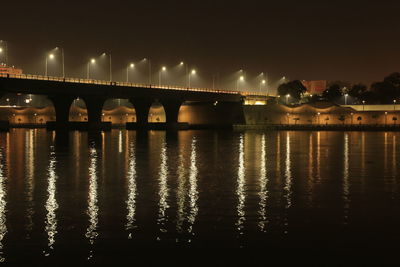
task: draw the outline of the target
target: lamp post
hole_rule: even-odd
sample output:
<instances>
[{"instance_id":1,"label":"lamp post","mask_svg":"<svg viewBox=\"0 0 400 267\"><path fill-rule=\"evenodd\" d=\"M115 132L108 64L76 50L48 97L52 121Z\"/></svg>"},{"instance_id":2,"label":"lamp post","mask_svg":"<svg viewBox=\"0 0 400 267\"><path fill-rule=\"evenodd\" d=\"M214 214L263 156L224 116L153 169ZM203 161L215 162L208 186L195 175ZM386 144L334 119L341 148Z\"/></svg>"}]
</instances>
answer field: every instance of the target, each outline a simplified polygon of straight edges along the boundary
<instances>
[{"instance_id":1,"label":"lamp post","mask_svg":"<svg viewBox=\"0 0 400 267\"><path fill-rule=\"evenodd\" d=\"M343 96L345 96L345 105L347 105L347 100L348 94L347 93Z\"/></svg>"},{"instance_id":2,"label":"lamp post","mask_svg":"<svg viewBox=\"0 0 400 267\"><path fill-rule=\"evenodd\" d=\"M159 74L159 86L161 86L162 74L162 72L166 71L166 67L164 66L160 69Z\"/></svg>"},{"instance_id":3,"label":"lamp post","mask_svg":"<svg viewBox=\"0 0 400 267\"><path fill-rule=\"evenodd\" d=\"M259 92L261 95L261 87L264 86L265 86L266 82L266 80L262 80L259 85Z\"/></svg>"},{"instance_id":4,"label":"lamp post","mask_svg":"<svg viewBox=\"0 0 400 267\"><path fill-rule=\"evenodd\" d=\"M45 61L45 76L48 76L48 59L52 60L53 58L54 60L54 54L48 54L50 55L46 56Z\"/></svg>"},{"instance_id":5,"label":"lamp post","mask_svg":"<svg viewBox=\"0 0 400 267\"><path fill-rule=\"evenodd\" d=\"M396 104L396 100L393 100L393 107L395 111Z\"/></svg>"},{"instance_id":6,"label":"lamp post","mask_svg":"<svg viewBox=\"0 0 400 267\"><path fill-rule=\"evenodd\" d=\"M57 47L55 48L56 50L60 49L61 53L62 69L62 77L65 78L65 66L64 55L64 51L63 47Z\"/></svg>"},{"instance_id":7,"label":"lamp post","mask_svg":"<svg viewBox=\"0 0 400 267\"><path fill-rule=\"evenodd\" d=\"M191 85L191 75L195 75L196 74L196 70L193 69L188 75L188 85L189 89Z\"/></svg>"},{"instance_id":8,"label":"lamp post","mask_svg":"<svg viewBox=\"0 0 400 267\"><path fill-rule=\"evenodd\" d=\"M8 43L6 41L0 40L0 46L1 44L0 50L0 54L3 54L4 53L6 67L8 64ZM3 44L5 45L2 45Z\"/></svg>"},{"instance_id":9,"label":"lamp post","mask_svg":"<svg viewBox=\"0 0 400 267\"><path fill-rule=\"evenodd\" d=\"M363 112L365 109L365 100L362 101L363 105Z\"/></svg>"},{"instance_id":10,"label":"lamp post","mask_svg":"<svg viewBox=\"0 0 400 267\"><path fill-rule=\"evenodd\" d=\"M87 64L87 79L90 79L90 66L91 64L95 64L96 60L95 59L91 59Z\"/></svg>"},{"instance_id":11,"label":"lamp post","mask_svg":"<svg viewBox=\"0 0 400 267\"><path fill-rule=\"evenodd\" d=\"M287 94L286 97L286 105L288 105L288 99L290 96L290 94Z\"/></svg>"},{"instance_id":12,"label":"lamp post","mask_svg":"<svg viewBox=\"0 0 400 267\"><path fill-rule=\"evenodd\" d=\"M104 52L104 53L101 55L106 56L108 55L109 59L109 79L111 83L112 80L112 58L111 53L108 54Z\"/></svg>"},{"instance_id":13,"label":"lamp post","mask_svg":"<svg viewBox=\"0 0 400 267\"><path fill-rule=\"evenodd\" d=\"M387 116L388 112L385 112L385 127L387 124Z\"/></svg>"},{"instance_id":14,"label":"lamp post","mask_svg":"<svg viewBox=\"0 0 400 267\"><path fill-rule=\"evenodd\" d=\"M148 76L149 76L148 78L149 84L150 86L152 82L151 73L151 60L147 58L142 59L145 61L147 61L148 65Z\"/></svg>"},{"instance_id":15,"label":"lamp post","mask_svg":"<svg viewBox=\"0 0 400 267\"><path fill-rule=\"evenodd\" d=\"M136 66L132 63L128 65L126 71L126 81L128 84L129 80L129 68L133 68Z\"/></svg>"},{"instance_id":16,"label":"lamp post","mask_svg":"<svg viewBox=\"0 0 400 267\"><path fill-rule=\"evenodd\" d=\"M188 66L185 62L181 61L179 65L181 66L185 66L185 77L184 75L185 79L184 84L187 86L185 87L190 87L190 83L189 78L190 80L190 74L188 72Z\"/></svg>"},{"instance_id":17,"label":"lamp post","mask_svg":"<svg viewBox=\"0 0 400 267\"><path fill-rule=\"evenodd\" d=\"M239 83L240 81L244 81L244 76L240 76L238 80L236 82L236 90L240 89L239 88Z\"/></svg>"},{"instance_id":18,"label":"lamp post","mask_svg":"<svg viewBox=\"0 0 400 267\"><path fill-rule=\"evenodd\" d=\"M318 124L320 124L320 112L318 112L317 115L318 120Z\"/></svg>"}]
</instances>

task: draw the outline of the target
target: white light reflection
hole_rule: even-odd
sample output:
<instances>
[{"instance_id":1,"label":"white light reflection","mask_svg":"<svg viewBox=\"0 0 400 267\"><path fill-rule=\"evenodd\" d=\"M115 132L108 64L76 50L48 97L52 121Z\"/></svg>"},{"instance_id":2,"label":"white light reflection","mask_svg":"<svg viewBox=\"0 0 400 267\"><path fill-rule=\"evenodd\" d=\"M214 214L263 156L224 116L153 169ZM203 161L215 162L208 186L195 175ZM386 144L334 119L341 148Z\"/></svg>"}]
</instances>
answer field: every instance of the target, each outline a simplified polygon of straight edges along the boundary
<instances>
[{"instance_id":1,"label":"white light reflection","mask_svg":"<svg viewBox=\"0 0 400 267\"><path fill-rule=\"evenodd\" d=\"M238 167L237 184L237 188L236 193L238 198L238 202L237 209L238 219L236 225L240 235L244 234L243 233L245 217L245 209L244 211L245 203L245 195L244 190L245 180L244 151L244 138L243 133L240 137L239 146L239 162Z\"/></svg>"},{"instance_id":2,"label":"white light reflection","mask_svg":"<svg viewBox=\"0 0 400 267\"><path fill-rule=\"evenodd\" d=\"M313 169L314 165L313 146L313 135L314 134L310 133L309 138L309 145L308 164L309 162L308 169L308 202L311 208L313 204L313 182L314 184L313 177L314 176Z\"/></svg>"},{"instance_id":3,"label":"white light reflection","mask_svg":"<svg viewBox=\"0 0 400 267\"><path fill-rule=\"evenodd\" d=\"M136 162L135 149L133 143L131 143L129 149L130 154L129 157L128 183L128 198L126 202L127 206L127 219L126 230L130 232L129 233L128 238L131 239L132 237L132 230L136 228L135 222L136 222L135 216L136 210L136 198L137 194L136 173Z\"/></svg>"},{"instance_id":4,"label":"white light reflection","mask_svg":"<svg viewBox=\"0 0 400 267\"><path fill-rule=\"evenodd\" d=\"M397 167L396 150L396 134L394 131L392 138L392 146L393 144L392 151L392 175L393 177L397 177ZM395 183L397 180L398 179L394 179Z\"/></svg>"},{"instance_id":5,"label":"white light reflection","mask_svg":"<svg viewBox=\"0 0 400 267\"><path fill-rule=\"evenodd\" d=\"M350 204L349 193L349 137L348 133L344 133L344 160L343 181L343 192L344 212L344 224L348 224L348 217Z\"/></svg>"},{"instance_id":6,"label":"white light reflection","mask_svg":"<svg viewBox=\"0 0 400 267\"><path fill-rule=\"evenodd\" d=\"M25 133L25 147L26 151L25 156L25 161L27 173L26 174L26 190L27 212L26 237L28 239L30 239L30 233L32 232L34 223L33 221L34 209L34 199L33 194L35 187L34 177L35 167L34 161L35 157L34 153L33 130L30 130Z\"/></svg>"},{"instance_id":7,"label":"white light reflection","mask_svg":"<svg viewBox=\"0 0 400 267\"><path fill-rule=\"evenodd\" d=\"M260 166L261 164L260 173L260 190L259 195L260 199L259 208L259 218L260 220L258 224L260 229L262 232L266 232L266 228L268 223L267 210L266 212L268 193L267 186L269 181L267 176L266 161L266 149L265 134L262 135L261 144L261 153Z\"/></svg>"},{"instance_id":8,"label":"white light reflection","mask_svg":"<svg viewBox=\"0 0 400 267\"><path fill-rule=\"evenodd\" d=\"M48 170L48 185L47 189L48 197L45 207L47 212L45 224L45 228L48 238L48 248L53 251L53 246L55 242L55 236L57 233L57 225L56 212L58 205L56 199L56 184L57 178L55 170L56 160L55 153L53 150L50 154L50 158ZM50 251L45 252L44 250L44 256L50 256Z\"/></svg>"},{"instance_id":9,"label":"white light reflection","mask_svg":"<svg viewBox=\"0 0 400 267\"><path fill-rule=\"evenodd\" d=\"M286 206L287 209L291 207L291 198L292 190L291 192L292 180L291 166L291 162L290 139L290 134L291 133L287 132L286 141L286 148L285 173L285 184L284 188L285 192Z\"/></svg>"},{"instance_id":10,"label":"white light reflection","mask_svg":"<svg viewBox=\"0 0 400 267\"><path fill-rule=\"evenodd\" d=\"M198 200L197 178L198 172L197 165L196 144L196 139L192 139L191 149L190 164L189 185L190 185L189 192L189 196L190 210L188 220L189 224L189 228L188 232L193 234L193 226L197 216L198 212L197 200Z\"/></svg>"},{"instance_id":11,"label":"white light reflection","mask_svg":"<svg viewBox=\"0 0 400 267\"><path fill-rule=\"evenodd\" d=\"M183 229L182 229L185 216L185 185L185 175L184 158L181 150L179 157L179 165L177 171L178 180L177 191L177 226L176 226L178 233L182 233Z\"/></svg>"},{"instance_id":12,"label":"white light reflection","mask_svg":"<svg viewBox=\"0 0 400 267\"><path fill-rule=\"evenodd\" d=\"M122 153L123 150L122 145L122 131L119 131L118 140L118 149L119 153Z\"/></svg>"},{"instance_id":13,"label":"white light reflection","mask_svg":"<svg viewBox=\"0 0 400 267\"><path fill-rule=\"evenodd\" d=\"M98 235L97 229L98 221L98 203L97 192L98 188L97 179L97 152L95 148L90 148L89 153L90 158L89 173L89 180L88 201L88 205L87 214L89 217L89 225L86 232L85 236L89 239L90 244L93 245ZM91 249L88 259L92 258L92 251Z\"/></svg>"},{"instance_id":14,"label":"white light reflection","mask_svg":"<svg viewBox=\"0 0 400 267\"><path fill-rule=\"evenodd\" d=\"M6 234L7 234L6 215L6 188L5 184L6 178L4 174L4 170L3 157L4 157L2 148L0 148L0 262L4 262L5 261L3 240Z\"/></svg>"},{"instance_id":15,"label":"white light reflection","mask_svg":"<svg viewBox=\"0 0 400 267\"><path fill-rule=\"evenodd\" d=\"M167 216L166 215L166 211L169 206L167 201L169 193L168 190L167 179L168 175L167 156L167 150L165 142L163 142L161 150L161 160L159 172L159 211L158 215L157 224L159 225L161 233L163 233L167 232L167 230L165 224L168 220ZM160 237L157 237L157 240L160 240Z\"/></svg>"}]
</instances>

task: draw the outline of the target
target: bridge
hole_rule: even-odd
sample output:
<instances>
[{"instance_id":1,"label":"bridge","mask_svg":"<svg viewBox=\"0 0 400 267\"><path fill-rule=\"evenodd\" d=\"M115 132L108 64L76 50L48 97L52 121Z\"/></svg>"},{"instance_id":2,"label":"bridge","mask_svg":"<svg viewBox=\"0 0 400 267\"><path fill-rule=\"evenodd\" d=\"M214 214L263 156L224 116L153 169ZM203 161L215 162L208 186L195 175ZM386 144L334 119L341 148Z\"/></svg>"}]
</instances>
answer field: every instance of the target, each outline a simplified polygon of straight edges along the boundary
<instances>
[{"instance_id":1,"label":"bridge","mask_svg":"<svg viewBox=\"0 0 400 267\"><path fill-rule=\"evenodd\" d=\"M0 74L0 97L7 93L14 93L44 95L52 102L55 109L56 116L56 120L55 124L57 129L64 129L69 126L69 113L70 107L75 99L79 98L84 100L86 104L88 115L88 120L87 124L89 130L97 130L102 128L102 123L101 118L103 105L107 99L127 99L133 104L136 114L136 125L140 128L146 128L148 124L148 116L150 108L153 102L157 101L163 105L166 116L166 126L173 128L177 126L179 110L182 104L186 101L202 102L229 103L230 106L241 106L246 96L255 95L261 97L266 97L266 95L260 93L202 88L198 88L173 86L161 86L145 84L87 79L68 78L23 74L14 75L10 74Z\"/></svg>"}]
</instances>

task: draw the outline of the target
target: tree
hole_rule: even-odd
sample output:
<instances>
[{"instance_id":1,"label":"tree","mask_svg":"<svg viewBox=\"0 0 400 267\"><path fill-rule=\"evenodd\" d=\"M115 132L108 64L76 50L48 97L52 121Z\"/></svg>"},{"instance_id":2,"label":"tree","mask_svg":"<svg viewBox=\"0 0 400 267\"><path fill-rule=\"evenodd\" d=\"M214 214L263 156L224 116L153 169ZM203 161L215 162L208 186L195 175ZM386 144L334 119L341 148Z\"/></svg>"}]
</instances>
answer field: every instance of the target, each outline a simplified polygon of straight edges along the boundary
<instances>
[{"instance_id":1,"label":"tree","mask_svg":"<svg viewBox=\"0 0 400 267\"><path fill-rule=\"evenodd\" d=\"M349 89L348 94L352 97L359 99L362 94L367 91L367 86L363 84L359 83L360 84L355 84Z\"/></svg>"},{"instance_id":2,"label":"tree","mask_svg":"<svg viewBox=\"0 0 400 267\"><path fill-rule=\"evenodd\" d=\"M342 89L340 85L338 84L332 83L334 84L330 84L326 90L322 93L323 98L329 101L333 102L342 96Z\"/></svg>"},{"instance_id":3,"label":"tree","mask_svg":"<svg viewBox=\"0 0 400 267\"><path fill-rule=\"evenodd\" d=\"M396 87L392 84L393 83L382 81L384 82L377 82L372 84L371 87L371 92L374 92L377 100L381 103L391 103L398 95Z\"/></svg>"},{"instance_id":4,"label":"tree","mask_svg":"<svg viewBox=\"0 0 400 267\"><path fill-rule=\"evenodd\" d=\"M277 91L279 96L280 94L281 98L289 94L291 98L295 98L298 102L300 100L303 95L307 90L307 89L299 80L295 80L287 83L280 84Z\"/></svg>"}]
</instances>

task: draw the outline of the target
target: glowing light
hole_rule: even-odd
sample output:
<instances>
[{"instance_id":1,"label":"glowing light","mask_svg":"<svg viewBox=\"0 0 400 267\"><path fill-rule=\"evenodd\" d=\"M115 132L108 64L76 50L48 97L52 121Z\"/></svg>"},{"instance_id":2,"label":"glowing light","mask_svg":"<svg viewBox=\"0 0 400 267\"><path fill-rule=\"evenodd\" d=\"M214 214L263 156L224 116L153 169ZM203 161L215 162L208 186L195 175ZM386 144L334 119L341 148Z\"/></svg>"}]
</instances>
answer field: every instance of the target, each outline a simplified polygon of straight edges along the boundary
<instances>
[{"instance_id":1,"label":"glowing light","mask_svg":"<svg viewBox=\"0 0 400 267\"><path fill-rule=\"evenodd\" d=\"M237 183L236 194L238 198L238 202L236 210L237 210L237 216L238 218L236 223L237 229L240 235L243 234L245 217L245 201L246 197L245 192L245 166L244 161L245 163L244 148L244 136L242 135L240 136L239 145L239 160L238 164Z\"/></svg>"},{"instance_id":2,"label":"glowing light","mask_svg":"<svg viewBox=\"0 0 400 267\"><path fill-rule=\"evenodd\" d=\"M131 68L135 67L135 64L131 63L130 66Z\"/></svg>"},{"instance_id":3,"label":"glowing light","mask_svg":"<svg viewBox=\"0 0 400 267\"><path fill-rule=\"evenodd\" d=\"M159 207L157 223L159 225L160 229L159 229L161 233L163 233L167 232L166 225L167 220L168 222L168 218L166 214L166 211L169 206L168 203L168 199L169 193L167 181L168 175L167 154L167 150L166 143L164 142L161 149L161 161L159 169L159 193L158 191L159 197L159 201L158 205ZM160 240L160 236L156 239Z\"/></svg>"},{"instance_id":4,"label":"glowing light","mask_svg":"<svg viewBox=\"0 0 400 267\"><path fill-rule=\"evenodd\" d=\"M97 61L95 59L91 59L91 63L95 63Z\"/></svg>"},{"instance_id":5,"label":"glowing light","mask_svg":"<svg viewBox=\"0 0 400 267\"><path fill-rule=\"evenodd\" d=\"M180 62L181 67L184 63L185 62Z\"/></svg>"},{"instance_id":6,"label":"glowing light","mask_svg":"<svg viewBox=\"0 0 400 267\"><path fill-rule=\"evenodd\" d=\"M132 237L132 230L137 227L135 227L135 223L136 221L135 217L136 211L136 197L137 193L136 176L136 164L135 149L133 143L131 143L130 146L129 150L130 154L129 161L129 169L127 179L128 177L128 197L126 202L127 206L127 219L126 230L130 232L128 236L129 239L133 238Z\"/></svg>"},{"instance_id":7,"label":"glowing light","mask_svg":"<svg viewBox=\"0 0 400 267\"><path fill-rule=\"evenodd\" d=\"M0 47L0 53L4 52L3 51L2 47L1 49Z\"/></svg>"},{"instance_id":8,"label":"glowing light","mask_svg":"<svg viewBox=\"0 0 400 267\"><path fill-rule=\"evenodd\" d=\"M239 80L240 78L240 81L244 81L244 76L240 76Z\"/></svg>"},{"instance_id":9,"label":"glowing light","mask_svg":"<svg viewBox=\"0 0 400 267\"><path fill-rule=\"evenodd\" d=\"M54 59L54 55L52 54L50 54L49 57L49 59Z\"/></svg>"},{"instance_id":10,"label":"glowing light","mask_svg":"<svg viewBox=\"0 0 400 267\"><path fill-rule=\"evenodd\" d=\"M196 74L196 70L192 70L191 73L191 74L195 75L193 74Z\"/></svg>"},{"instance_id":11,"label":"glowing light","mask_svg":"<svg viewBox=\"0 0 400 267\"><path fill-rule=\"evenodd\" d=\"M98 235L98 229L97 231L98 223L98 213L99 209L98 204L98 197L97 190L98 192L97 173L97 152L95 148L91 148L89 151L90 162L89 169L89 177L88 200L87 198L88 207L86 213L89 217L89 225L87 228L85 236L89 241L91 245L93 245ZM88 259L92 258L93 251L91 250Z\"/></svg>"},{"instance_id":12,"label":"glowing light","mask_svg":"<svg viewBox=\"0 0 400 267\"><path fill-rule=\"evenodd\" d=\"M164 65L162 68L162 71L166 71L166 67Z\"/></svg>"},{"instance_id":13,"label":"glowing light","mask_svg":"<svg viewBox=\"0 0 400 267\"><path fill-rule=\"evenodd\" d=\"M56 184L57 176L55 170L56 159L55 156L55 152L52 151L51 153L49 165L48 170L48 189L47 187L48 197L45 207L47 211L46 222L45 230L46 230L48 237L48 246L51 251L55 242L55 236L57 233L57 224L56 211L58 207L58 204L56 200ZM50 252L45 252L45 256L49 256Z\"/></svg>"},{"instance_id":14,"label":"glowing light","mask_svg":"<svg viewBox=\"0 0 400 267\"><path fill-rule=\"evenodd\" d=\"M262 80L262 84L265 84L266 82L266 80Z\"/></svg>"}]
</instances>

